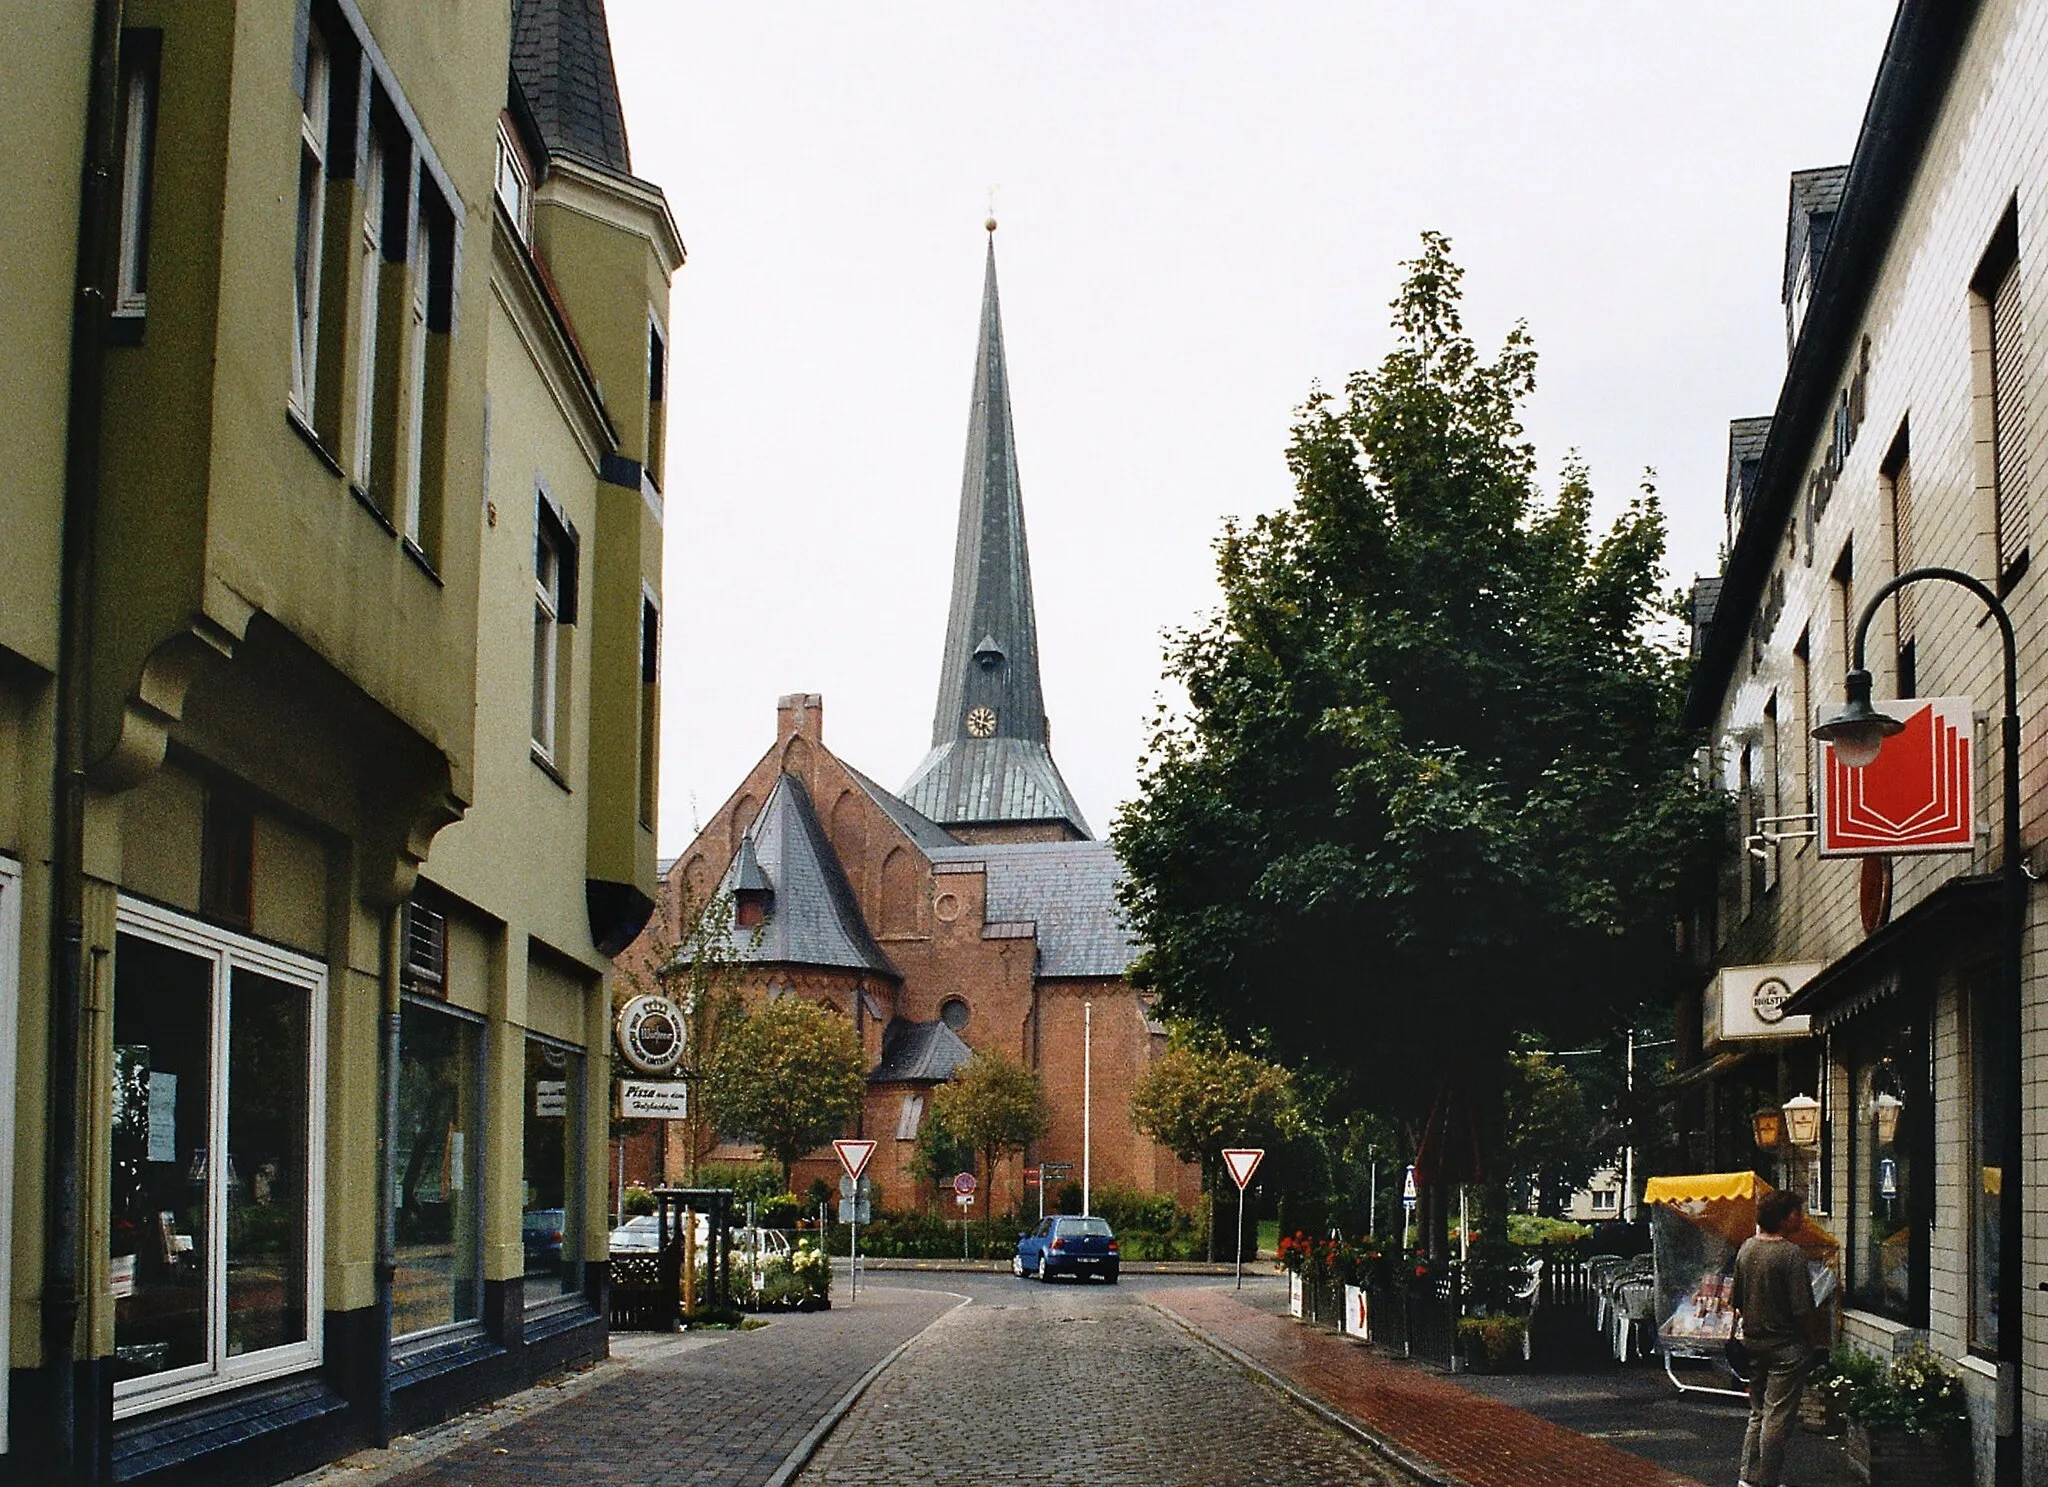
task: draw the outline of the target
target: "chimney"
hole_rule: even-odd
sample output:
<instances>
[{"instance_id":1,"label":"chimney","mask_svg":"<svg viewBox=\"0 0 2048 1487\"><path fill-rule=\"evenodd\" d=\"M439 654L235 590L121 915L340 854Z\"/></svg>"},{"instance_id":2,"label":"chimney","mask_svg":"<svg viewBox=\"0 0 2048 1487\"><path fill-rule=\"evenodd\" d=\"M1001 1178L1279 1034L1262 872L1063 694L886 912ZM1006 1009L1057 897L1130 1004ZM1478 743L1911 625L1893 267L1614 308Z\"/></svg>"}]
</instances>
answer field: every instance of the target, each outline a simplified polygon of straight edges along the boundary
<instances>
[{"instance_id":1,"label":"chimney","mask_svg":"<svg viewBox=\"0 0 2048 1487\"><path fill-rule=\"evenodd\" d=\"M816 745L822 746L822 695L813 693L793 693L779 698L777 708L777 744L786 743L793 735L802 737Z\"/></svg>"}]
</instances>

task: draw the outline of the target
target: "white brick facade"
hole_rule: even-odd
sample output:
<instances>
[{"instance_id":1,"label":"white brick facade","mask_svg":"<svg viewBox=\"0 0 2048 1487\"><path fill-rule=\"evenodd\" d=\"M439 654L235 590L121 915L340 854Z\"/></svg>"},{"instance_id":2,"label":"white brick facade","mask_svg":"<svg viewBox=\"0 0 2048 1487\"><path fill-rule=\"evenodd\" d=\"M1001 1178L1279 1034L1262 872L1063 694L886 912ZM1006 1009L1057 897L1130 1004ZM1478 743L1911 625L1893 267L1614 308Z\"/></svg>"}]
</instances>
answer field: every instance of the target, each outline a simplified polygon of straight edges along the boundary
<instances>
[{"instance_id":1,"label":"white brick facade","mask_svg":"<svg viewBox=\"0 0 2048 1487\"><path fill-rule=\"evenodd\" d=\"M1851 392L1868 351L1854 438L1822 510L1812 515L1809 476L1825 465L1836 428L1822 419L1805 451L1791 516L1740 536L1752 554L1775 538L1769 580L1725 596L1713 623L1744 635L1729 678L1694 709L1713 718L1718 776L1731 793L1742 788L1746 755L1759 816L1811 810L1813 713L1840 700L1850 625L1901 555L1913 565L1951 565L1998 584L1990 315L1980 274L2003 223L2016 219L2024 456L2034 477L2022 522L2031 560L2005 594L2019 642L2023 841L2035 848L2048 834L2048 481L2048 232L2048 0L1985 0L1971 23L1881 258L1832 369L1830 396ZM1847 1126L1863 1118L1863 1092L1851 1090L1851 1047L1869 1021L1924 998L1932 1105L1928 1217L1923 1293L1928 1340L1962 1367L1971 1385L1979 1481L1991 1483L1995 1369L1969 1336L1976 1263L1971 1184L1980 1182L1966 982L1997 973L1995 913L1982 931L1944 930L1923 967L1890 970L1902 987L1876 1007L1839 1021L1826 1038L1831 1214L1852 1270L1873 1224L1867 1179L1852 1171ZM1967 695L1977 700L1980 830L1973 854L1896 858L1891 920L1896 923L1956 875L1997 872L2002 674L1997 632L1977 599L1950 585L1917 584L1902 637L1897 606L1888 602L1870 630L1868 660L1878 701L1898 695L1900 641L1911 638L1918 696ZM1746 854L1732 852L1712 941L1716 964L1837 961L1864 942L1857 860L1820 860L1811 840L1786 840L1753 872ZM2048 919L2038 890L2030 908L2024 1001L2025 1409L2028 1481L2048 1481L2048 1249ZM1904 1328L1868 1309L1849 1310L1848 1335L1888 1351ZM1907 530L1892 527L1901 483L1909 494ZM1831 256L1852 221L1846 201ZM1760 490L1751 523L1773 508Z\"/></svg>"}]
</instances>

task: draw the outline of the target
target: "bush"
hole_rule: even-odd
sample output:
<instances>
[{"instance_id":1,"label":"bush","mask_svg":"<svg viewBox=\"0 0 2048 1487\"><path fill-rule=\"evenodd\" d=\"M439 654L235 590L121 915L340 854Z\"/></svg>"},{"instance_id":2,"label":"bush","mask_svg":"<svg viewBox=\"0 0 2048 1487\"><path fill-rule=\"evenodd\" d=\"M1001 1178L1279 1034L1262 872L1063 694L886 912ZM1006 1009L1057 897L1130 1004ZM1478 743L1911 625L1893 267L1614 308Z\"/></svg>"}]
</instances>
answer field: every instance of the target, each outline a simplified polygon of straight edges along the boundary
<instances>
[{"instance_id":1,"label":"bush","mask_svg":"<svg viewBox=\"0 0 2048 1487\"><path fill-rule=\"evenodd\" d=\"M1593 1230L1588 1226L1568 1221L1525 1214L1509 1214L1506 1221L1507 1237L1510 1244L1520 1246L1568 1245L1591 1237Z\"/></svg>"},{"instance_id":2,"label":"bush","mask_svg":"<svg viewBox=\"0 0 2048 1487\"><path fill-rule=\"evenodd\" d=\"M656 1202L653 1195L648 1189L636 1185L627 1187L622 1197L623 1212L628 1218L651 1215L656 1211Z\"/></svg>"},{"instance_id":3,"label":"bush","mask_svg":"<svg viewBox=\"0 0 2048 1487\"><path fill-rule=\"evenodd\" d=\"M1119 1238L1122 1258L1134 1260L1170 1260L1194 1258L1198 1245L1196 1216L1181 1209L1171 1195L1154 1195L1111 1184L1095 1193L1095 1213L1107 1220Z\"/></svg>"},{"instance_id":4,"label":"bush","mask_svg":"<svg viewBox=\"0 0 2048 1487\"><path fill-rule=\"evenodd\" d=\"M1869 1369L1845 1358L1839 1375L1845 1380L1838 1390L1832 1383L1830 1390L1840 1401L1849 1418L1869 1428L1900 1430L1910 1435L1936 1437L1956 1446L1968 1438L1969 1422L1962 1381L1944 1359L1921 1344L1892 1360L1888 1368Z\"/></svg>"},{"instance_id":5,"label":"bush","mask_svg":"<svg viewBox=\"0 0 2048 1487\"><path fill-rule=\"evenodd\" d=\"M1458 1321L1456 1330L1459 1346L1475 1369L1496 1373L1518 1367L1523 1363L1528 1324L1525 1318L1509 1316L1464 1317Z\"/></svg>"},{"instance_id":6,"label":"bush","mask_svg":"<svg viewBox=\"0 0 2048 1487\"><path fill-rule=\"evenodd\" d=\"M1083 1205L1082 1190L1078 1182L1067 1181L1056 1190L1054 1208L1060 1213L1079 1214Z\"/></svg>"},{"instance_id":7,"label":"bush","mask_svg":"<svg viewBox=\"0 0 2048 1487\"><path fill-rule=\"evenodd\" d=\"M769 1199L757 1206L755 1221L760 1228L784 1230L795 1228L798 1220L804 1215L804 1207L798 1198L784 1194Z\"/></svg>"},{"instance_id":8,"label":"bush","mask_svg":"<svg viewBox=\"0 0 2048 1487\"><path fill-rule=\"evenodd\" d=\"M735 1289L740 1305L749 1310L812 1310L830 1307L831 1272L829 1258L807 1240L799 1240L789 1256L768 1256L758 1272L750 1272L743 1264L735 1268Z\"/></svg>"},{"instance_id":9,"label":"bush","mask_svg":"<svg viewBox=\"0 0 2048 1487\"><path fill-rule=\"evenodd\" d=\"M783 1194L785 1190L780 1168L772 1162L701 1163L692 1186L709 1189L728 1188L734 1192L736 1203L743 1205L750 1200L760 1203Z\"/></svg>"}]
</instances>

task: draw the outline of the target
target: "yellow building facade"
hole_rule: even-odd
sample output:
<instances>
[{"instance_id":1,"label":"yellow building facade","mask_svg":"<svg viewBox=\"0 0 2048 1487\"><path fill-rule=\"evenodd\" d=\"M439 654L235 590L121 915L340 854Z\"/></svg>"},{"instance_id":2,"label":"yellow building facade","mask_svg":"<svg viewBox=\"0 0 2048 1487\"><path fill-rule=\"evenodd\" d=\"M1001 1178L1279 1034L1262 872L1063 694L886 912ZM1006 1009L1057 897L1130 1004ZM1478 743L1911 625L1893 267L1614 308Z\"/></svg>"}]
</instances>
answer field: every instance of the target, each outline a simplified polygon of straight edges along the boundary
<instances>
[{"instance_id":1,"label":"yellow building facade","mask_svg":"<svg viewBox=\"0 0 2048 1487\"><path fill-rule=\"evenodd\" d=\"M604 1189L611 961L652 908L668 286L684 251L660 190L633 176L600 0L453 1L425 25L412 7L374 0L208 5L107 1L31 7L12 32L0 120L15 143L0 211L17 253L0 313L0 374L12 411L0 444L0 972L0 1345L9 1357L0 1476L74 1481L266 1481L439 1417L605 1348Z\"/></svg>"}]
</instances>

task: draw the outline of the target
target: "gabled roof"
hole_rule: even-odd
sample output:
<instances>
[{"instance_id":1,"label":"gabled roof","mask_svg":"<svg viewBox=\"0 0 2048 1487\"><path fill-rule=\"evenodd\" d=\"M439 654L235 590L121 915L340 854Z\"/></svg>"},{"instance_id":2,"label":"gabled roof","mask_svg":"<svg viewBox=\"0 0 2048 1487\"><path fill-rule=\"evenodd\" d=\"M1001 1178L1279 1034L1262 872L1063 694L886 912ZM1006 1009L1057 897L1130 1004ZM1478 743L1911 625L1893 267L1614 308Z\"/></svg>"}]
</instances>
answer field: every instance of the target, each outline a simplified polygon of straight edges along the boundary
<instances>
[{"instance_id":1,"label":"gabled roof","mask_svg":"<svg viewBox=\"0 0 2048 1487\"><path fill-rule=\"evenodd\" d=\"M921 812L871 779L841 760L841 764L856 783L905 835L922 849L945 848L959 845L958 839Z\"/></svg>"},{"instance_id":2,"label":"gabled roof","mask_svg":"<svg viewBox=\"0 0 2048 1487\"><path fill-rule=\"evenodd\" d=\"M916 1022L896 1017L885 1026L881 1059L867 1078L872 1083L946 1082L972 1055L972 1051L944 1021Z\"/></svg>"},{"instance_id":3,"label":"gabled roof","mask_svg":"<svg viewBox=\"0 0 2048 1487\"><path fill-rule=\"evenodd\" d=\"M930 753L903 791L907 803L939 825L1061 820L1085 838L1087 828L1051 757L1040 675L1037 634L998 292L991 222L958 522L952 591ZM969 729L970 715L981 725L982 737Z\"/></svg>"},{"instance_id":4,"label":"gabled roof","mask_svg":"<svg viewBox=\"0 0 2048 1487\"><path fill-rule=\"evenodd\" d=\"M514 0L511 69L521 99L548 152L572 155L619 172L630 174L630 156L603 0Z\"/></svg>"},{"instance_id":5,"label":"gabled roof","mask_svg":"<svg viewBox=\"0 0 2048 1487\"><path fill-rule=\"evenodd\" d=\"M986 922L1032 922L1036 927L1038 959L1035 974L1047 978L1124 976L1138 949L1114 895L1124 871L1113 849L1106 842L991 843L932 852L933 862L982 863L986 876Z\"/></svg>"},{"instance_id":6,"label":"gabled roof","mask_svg":"<svg viewBox=\"0 0 2048 1487\"><path fill-rule=\"evenodd\" d=\"M819 823L807 791L794 777L781 775L744 836L718 887L728 897L742 887L757 889L764 885L771 896L763 922L757 929L734 926L729 941L741 958L761 964L790 964L874 971L895 979L897 973L868 930L842 866Z\"/></svg>"}]
</instances>

